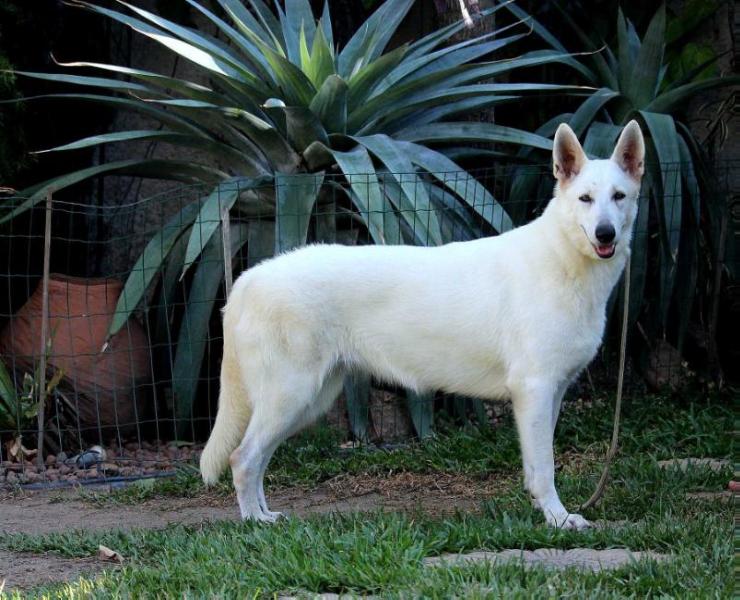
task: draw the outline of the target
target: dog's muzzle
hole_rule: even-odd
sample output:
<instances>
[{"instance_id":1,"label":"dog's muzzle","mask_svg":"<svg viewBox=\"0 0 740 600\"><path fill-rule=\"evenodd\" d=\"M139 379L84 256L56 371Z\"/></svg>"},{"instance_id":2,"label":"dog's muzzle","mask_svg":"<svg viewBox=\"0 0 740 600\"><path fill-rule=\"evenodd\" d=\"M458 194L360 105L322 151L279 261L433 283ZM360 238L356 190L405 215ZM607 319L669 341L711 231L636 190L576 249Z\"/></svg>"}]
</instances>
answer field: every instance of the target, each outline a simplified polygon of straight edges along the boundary
<instances>
[{"instance_id":1,"label":"dog's muzzle","mask_svg":"<svg viewBox=\"0 0 740 600\"><path fill-rule=\"evenodd\" d=\"M597 243L592 242L590 237L583 226L580 227L584 232L584 234L599 258L604 260L609 259L615 255L617 242L614 241L616 234L615 230L611 224L607 224L609 230L606 230L605 225L599 224L596 229L595 234L598 241Z\"/></svg>"}]
</instances>

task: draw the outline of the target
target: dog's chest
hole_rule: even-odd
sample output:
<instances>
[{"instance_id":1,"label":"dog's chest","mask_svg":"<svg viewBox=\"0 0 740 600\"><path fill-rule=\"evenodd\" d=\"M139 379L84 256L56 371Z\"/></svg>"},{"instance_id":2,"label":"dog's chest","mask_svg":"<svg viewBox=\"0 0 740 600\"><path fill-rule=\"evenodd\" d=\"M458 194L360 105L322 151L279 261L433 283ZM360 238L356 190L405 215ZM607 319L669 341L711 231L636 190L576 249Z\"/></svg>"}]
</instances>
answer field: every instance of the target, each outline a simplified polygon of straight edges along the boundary
<instances>
[{"instance_id":1,"label":"dog's chest","mask_svg":"<svg viewBox=\"0 0 740 600\"><path fill-rule=\"evenodd\" d=\"M605 325L605 310L609 291L586 286L580 287L574 286L561 289L561 293L556 293L546 300L536 320L536 327L540 328L539 349L544 355L542 359L556 369L570 372L579 371L593 359L602 341Z\"/></svg>"}]
</instances>

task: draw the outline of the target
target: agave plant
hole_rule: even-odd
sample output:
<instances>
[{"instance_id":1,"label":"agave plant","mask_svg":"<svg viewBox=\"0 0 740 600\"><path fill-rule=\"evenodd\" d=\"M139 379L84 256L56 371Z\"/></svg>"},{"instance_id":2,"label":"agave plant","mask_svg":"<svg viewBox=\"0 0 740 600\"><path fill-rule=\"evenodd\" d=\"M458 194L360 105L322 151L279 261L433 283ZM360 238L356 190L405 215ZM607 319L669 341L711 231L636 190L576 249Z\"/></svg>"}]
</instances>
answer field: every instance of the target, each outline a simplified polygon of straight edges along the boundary
<instances>
[{"instance_id":1,"label":"agave plant","mask_svg":"<svg viewBox=\"0 0 740 600\"><path fill-rule=\"evenodd\" d=\"M512 59L491 61L491 54L505 49L528 33L529 26L521 22L471 40L446 45L464 25L460 22L388 51L389 42L414 0L386 0L340 50L334 43L328 2L317 20L307 0L275 2L275 13L261 0L217 0L214 11L194 0L185 1L218 31L220 40L119 0L121 11L78 0L68 3L107 17L160 44L208 73L209 85L118 65L81 62L64 63L63 67L95 69L99 76L18 72L24 76L94 89L94 93L64 93L42 96L96 103L137 112L160 122L158 129L114 132L82 139L48 151L61 152L118 142L150 140L199 150L201 162L144 158L105 163L47 181L24 191L28 199L0 220L8 220L41 200L46 194L101 174L130 174L211 185L212 194L181 209L149 242L128 278L109 334L114 334L140 304L147 290L162 274L163 290L173 289L178 276L194 264L187 316L181 327L172 370L177 419L189 417L195 396L192 374L201 368L208 323L222 275L207 264L222 254L219 215L224 208L243 216L267 210L275 223L260 241L239 231L245 224L234 221L232 253L249 237L259 246L271 245L276 253L305 243L312 210L324 193L345 195L375 243L439 244L451 240L452 231L466 230L475 236L476 218L500 233L512 227L511 219L487 189L463 171L449 153L469 142L497 143L514 150L527 147L549 150L552 142L544 136L492 123L474 123L454 120L471 111L521 99L535 93L569 93L575 86L493 82L516 69L556 62L581 68L567 52L557 49L529 53ZM264 185L272 185L274 192L265 198ZM502 7L485 10L486 17Z\"/></svg>"},{"instance_id":2,"label":"agave plant","mask_svg":"<svg viewBox=\"0 0 740 600\"><path fill-rule=\"evenodd\" d=\"M704 154L700 145L679 115L687 101L700 92L739 84L740 77L707 77L706 69L714 59L703 60L688 69L676 69L666 58L667 40L675 38L676 28L667 36L665 7L661 5L652 18L641 40L632 22L619 9L615 26L616 44L612 46L590 38L565 12L560 13L582 48L593 51L580 59L581 66L578 70L585 83L594 88L572 112L555 116L535 132L549 137L560 122L568 122L584 143L584 150L592 156L607 157L623 126L631 119L638 119L645 133L647 145L646 176L643 182L643 205L640 211L633 244L631 312L632 322L636 319L644 302L644 292L649 269L647 253L648 239L653 230L647 224L657 223L657 233L660 239L658 300L653 314L657 336L666 336L670 316L677 314L677 338L680 347L688 325L696 286L700 223L703 211L713 211L712 199L700 194L700 168ZM516 223L525 217L527 199L546 196L535 189L542 183L534 175L523 173L512 184L512 217ZM566 52L566 47L540 23L531 19L533 30L555 51ZM513 3L505 6L518 20L530 17ZM523 148L519 154L531 155L532 151Z\"/></svg>"},{"instance_id":3,"label":"agave plant","mask_svg":"<svg viewBox=\"0 0 740 600\"><path fill-rule=\"evenodd\" d=\"M0 361L0 430L8 430L18 427L19 420L18 410L19 404L15 386L4 364Z\"/></svg>"}]
</instances>

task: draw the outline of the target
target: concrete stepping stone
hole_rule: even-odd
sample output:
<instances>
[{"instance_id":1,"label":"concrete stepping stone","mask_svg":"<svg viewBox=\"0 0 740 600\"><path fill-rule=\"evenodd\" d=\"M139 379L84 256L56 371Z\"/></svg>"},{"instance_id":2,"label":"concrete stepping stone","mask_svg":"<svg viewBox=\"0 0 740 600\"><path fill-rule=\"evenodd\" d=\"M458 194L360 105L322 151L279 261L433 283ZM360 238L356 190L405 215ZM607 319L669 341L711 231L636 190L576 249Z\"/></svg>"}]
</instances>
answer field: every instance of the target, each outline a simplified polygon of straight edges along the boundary
<instances>
[{"instance_id":1,"label":"concrete stepping stone","mask_svg":"<svg viewBox=\"0 0 740 600\"><path fill-rule=\"evenodd\" d=\"M597 571L615 569L620 567L645 558L661 561L668 559L669 555L661 554L650 551L633 551L626 549L614 549L598 550L586 548L578 548L566 550L544 548L533 550L506 549L498 552L480 551L463 554L446 554L436 557L429 557L424 559L424 565L430 567L443 567L458 566L483 562L499 563L521 562L525 567L540 566L561 570L573 567L585 570Z\"/></svg>"},{"instance_id":2,"label":"concrete stepping stone","mask_svg":"<svg viewBox=\"0 0 740 600\"><path fill-rule=\"evenodd\" d=\"M682 471L686 471L690 467L705 467L715 472L718 472L732 465L730 461L725 459L701 458L688 457L690 458L672 459L658 461L658 466L664 469L676 468Z\"/></svg>"},{"instance_id":3,"label":"concrete stepping stone","mask_svg":"<svg viewBox=\"0 0 740 600\"><path fill-rule=\"evenodd\" d=\"M733 491L728 490L717 492L708 492L704 491L690 492L686 493L686 500L698 500L717 501L727 503L733 500Z\"/></svg>"}]
</instances>

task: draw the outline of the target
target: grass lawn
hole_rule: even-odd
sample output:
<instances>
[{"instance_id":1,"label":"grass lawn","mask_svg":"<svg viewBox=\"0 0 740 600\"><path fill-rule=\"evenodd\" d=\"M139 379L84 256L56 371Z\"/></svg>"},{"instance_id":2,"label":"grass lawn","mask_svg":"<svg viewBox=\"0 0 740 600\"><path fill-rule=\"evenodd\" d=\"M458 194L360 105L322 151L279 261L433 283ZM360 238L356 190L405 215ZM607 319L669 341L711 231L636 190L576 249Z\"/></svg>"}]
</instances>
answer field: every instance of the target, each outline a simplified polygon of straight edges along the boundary
<instances>
[{"instance_id":1,"label":"grass lawn","mask_svg":"<svg viewBox=\"0 0 740 600\"><path fill-rule=\"evenodd\" d=\"M93 556L101 543L127 557L124 566L78 582L34 590L32 595L52 598L125 597L271 597L275 594L333 592L386 597L627 597L730 598L733 592L733 503L715 499L686 498L688 492L725 490L733 469L718 472L694 465L685 472L661 469L656 461L676 457L731 458L733 417L726 405L705 402L686 405L653 396L625 405L621 450L605 497L599 506L585 513L587 519L611 521L612 525L579 533L549 529L520 488L518 447L513 427L507 425L488 431L449 429L428 442L393 451L356 450L342 453L325 432L312 432L281 448L270 470L270 485L311 484L343 473L380 475L402 471L417 473L463 473L472 477L501 477L507 485L476 512L450 514L370 512L283 519L275 525L223 522L197 527L173 526L166 529L92 533L76 532L40 536L0 535L0 549L81 557ZM485 564L438 568L423 567L422 558L461 551L576 547L650 550L671 555L665 562L643 561L609 572L563 571ZM589 495L597 479L611 424L611 407L598 404L590 407L566 406L557 434L557 455L562 464L556 479L565 505L574 508ZM179 477L149 485L133 486L105 496L87 496L91 502L134 503L161 495L191 496L205 493L194 472L185 469ZM226 478L214 493L231 494L230 484Z\"/></svg>"}]
</instances>

